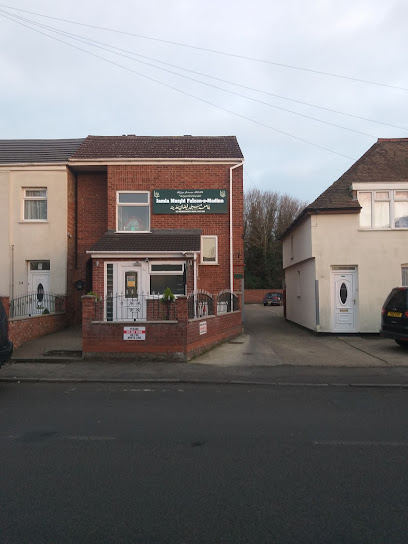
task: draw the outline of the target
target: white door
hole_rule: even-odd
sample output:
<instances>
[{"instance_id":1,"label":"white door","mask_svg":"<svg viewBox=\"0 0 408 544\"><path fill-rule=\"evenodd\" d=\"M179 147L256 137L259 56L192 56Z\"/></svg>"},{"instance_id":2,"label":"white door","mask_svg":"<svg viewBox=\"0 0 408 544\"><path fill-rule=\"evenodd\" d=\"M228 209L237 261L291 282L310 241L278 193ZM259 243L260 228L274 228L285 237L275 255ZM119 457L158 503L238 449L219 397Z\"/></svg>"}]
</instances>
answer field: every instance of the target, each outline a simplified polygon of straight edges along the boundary
<instances>
[{"instance_id":1,"label":"white door","mask_svg":"<svg viewBox=\"0 0 408 544\"><path fill-rule=\"evenodd\" d=\"M118 295L113 306L113 311L114 319L118 320L137 321L146 319L146 301L141 288L142 273L140 267L134 267L127 265L119 265L117 282L118 288Z\"/></svg>"},{"instance_id":2,"label":"white door","mask_svg":"<svg viewBox=\"0 0 408 544\"><path fill-rule=\"evenodd\" d=\"M356 271L342 271L332 273L333 295L333 299L334 303L333 307L334 315L334 323L333 332L341 332L345 333L350 332L356 332L356 315L357 311L356 300Z\"/></svg>"},{"instance_id":3,"label":"white door","mask_svg":"<svg viewBox=\"0 0 408 544\"><path fill-rule=\"evenodd\" d=\"M30 310L30 314L40 314L47 310L51 312L55 311L54 304L54 298L49 296L50 282L50 270L42 270L40 271L29 271L28 283Z\"/></svg>"}]
</instances>

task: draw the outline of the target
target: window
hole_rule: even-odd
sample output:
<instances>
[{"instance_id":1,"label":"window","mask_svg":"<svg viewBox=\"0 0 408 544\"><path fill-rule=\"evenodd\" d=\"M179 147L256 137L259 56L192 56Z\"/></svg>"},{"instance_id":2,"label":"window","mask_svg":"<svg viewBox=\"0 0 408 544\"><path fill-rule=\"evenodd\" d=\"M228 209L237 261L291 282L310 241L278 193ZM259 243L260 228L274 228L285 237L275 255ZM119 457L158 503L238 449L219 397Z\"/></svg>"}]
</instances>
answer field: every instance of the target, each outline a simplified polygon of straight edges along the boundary
<instances>
[{"instance_id":1,"label":"window","mask_svg":"<svg viewBox=\"0 0 408 544\"><path fill-rule=\"evenodd\" d=\"M47 221L47 188L31 188L29 189L24 189L24 207L23 214L24 220L29 221Z\"/></svg>"},{"instance_id":2,"label":"window","mask_svg":"<svg viewBox=\"0 0 408 544\"><path fill-rule=\"evenodd\" d=\"M358 200L362 208L360 215L360 226L367 228L408 228L408 190L383 190L379 191L358 191Z\"/></svg>"},{"instance_id":3,"label":"window","mask_svg":"<svg viewBox=\"0 0 408 544\"><path fill-rule=\"evenodd\" d=\"M184 267L184 263L152 263L150 266L150 292L152 295L163 294L166 288L170 288L173 294L178 295L185 295L185 286L186 280Z\"/></svg>"},{"instance_id":4,"label":"window","mask_svg":"<svg viewBox=\"0 0 408 544\"><path fill-rule=\"evenodd\" d=\"M117 194L117 231L134 232L145 232L150 230L150 196L148 192L125 192L119 191Z\"/></svg>"},{"instance_id":5,"label":"window","mask_svg":"<svg viewBox=\"0 0 408 544\"><path fill-rule=\"evenodd\" d=\"M402 277L402 281L401 286L405 286L404 287L408 286L408 264L404 265L402 265L401 269Z\"/></svg>"},{"instance_id":6,"label":"window","mask_svg":"<svg viewBox=\"0 0 408 544\"><path fill-rule=\"evenodd\" d=\"M297 276L296 293L297 297L300 298L302 294L301 276L301 272L299 269L297 272Z\"/></svg>"},{"instance_id":7,"label":"window","mask_svg":"<svg viewBox=\"0 0 408 544\"><path fill-rule=\"evenodd\" d=\"M29 261L30 271L33 271L50 270L50 261Z\"/></svg>"},{"instance_id":8,"label":"window","mask_svg":"<svg viewBox=\"0 0 408 544\"><path fill-rule=\"evenodd\" d=\"M217 236L209 236L205 235L201 237L201 264L218 264L218 251Z\"/></svg>"}]
</instances>

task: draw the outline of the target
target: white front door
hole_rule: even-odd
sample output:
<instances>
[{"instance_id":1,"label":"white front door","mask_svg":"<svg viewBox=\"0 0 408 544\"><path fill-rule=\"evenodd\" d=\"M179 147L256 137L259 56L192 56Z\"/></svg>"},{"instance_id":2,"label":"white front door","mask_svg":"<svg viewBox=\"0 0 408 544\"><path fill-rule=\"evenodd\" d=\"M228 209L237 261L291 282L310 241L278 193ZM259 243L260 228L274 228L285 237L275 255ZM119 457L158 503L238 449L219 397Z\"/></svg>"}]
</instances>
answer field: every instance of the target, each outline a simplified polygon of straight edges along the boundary
<instances>
[{"instance_id":1,"label":"white front door","mask_svg":"<svg viewBox=\"0 0 408 544\"><path fill-rule=\"evenodd\" d=\"M30 298L30 314L42 314L46 309L50 312L54 312L54 299L51 300L49 296L50 282L50 270L40 270L36 271L29 271L28 276L28 287Z\"/></svg>"},{"instance_id":2,"label":"white front door","mask_svg":"<svg viewBox=\"0 0 408 544\"><path fill-rule=\"evenodd\" d=\"M117 280L118 290L118 296L113 308L114 319L118 320L137 321L146 319L146 301L141 288L142 275L141 266L138 267L120 264L118 267L118 276Z\"/></svg>"},{"instance_id":3,"label":"white front door","mask_svg":"<svg viewBox=\"0 0 408 544\"><path fill-rule=\"evenodd\" d=\"M349 333L357 332L357 328L356 281L356 270L348 271L336 271L332 273L333 297L333 319L334 321L333 332L338 332Z\"/></svg>"}]
</instances>

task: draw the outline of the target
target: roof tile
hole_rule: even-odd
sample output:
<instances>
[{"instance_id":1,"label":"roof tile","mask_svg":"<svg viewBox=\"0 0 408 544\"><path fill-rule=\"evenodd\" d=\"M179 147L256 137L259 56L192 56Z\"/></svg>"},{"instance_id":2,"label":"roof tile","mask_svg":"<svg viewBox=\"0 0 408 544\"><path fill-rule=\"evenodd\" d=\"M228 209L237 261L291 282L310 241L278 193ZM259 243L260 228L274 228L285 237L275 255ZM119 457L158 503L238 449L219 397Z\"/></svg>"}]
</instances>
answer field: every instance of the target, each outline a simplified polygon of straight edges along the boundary
<instances>
[{"instance_id":1,"label":"roof tile","mask_svg":"<svg viewBox=\"0 0 408 544\"><path fill-rule=\"evenodd\" d=\"M84 140L83 139L53 139L5 140L0 140L0 164L13 164L52 163L67 162L70 157Z\"/></svg>"},{"instance_id":2,"label":"roof tile","mask_svg":"<svg viewBox=\"0 0 408 544\"><path fill-rule=\"evenodd\" d=\"M126 136L88 136L72 156L72 160L113 159L156 159L160 158L167 159L183 158L198 159L242 159L243 155L235 136L217 136L213 137L191 136L162 136L158 137L130 135Z\"/></svg>"},{"instance_id":3,"label":"roof tile","mask_svg":"<svg viewBox=\"0 0 408 544\"><path fill-rule=\"evenodd\" d=\"M106 232L92 247L90 251L95 252L160 252L185 251L200 251L200 241L201 229L192 229L188 230L184 229L175 230L154 230L150 233L118 233L111 231Z\"/></svg>"}]
</instances>

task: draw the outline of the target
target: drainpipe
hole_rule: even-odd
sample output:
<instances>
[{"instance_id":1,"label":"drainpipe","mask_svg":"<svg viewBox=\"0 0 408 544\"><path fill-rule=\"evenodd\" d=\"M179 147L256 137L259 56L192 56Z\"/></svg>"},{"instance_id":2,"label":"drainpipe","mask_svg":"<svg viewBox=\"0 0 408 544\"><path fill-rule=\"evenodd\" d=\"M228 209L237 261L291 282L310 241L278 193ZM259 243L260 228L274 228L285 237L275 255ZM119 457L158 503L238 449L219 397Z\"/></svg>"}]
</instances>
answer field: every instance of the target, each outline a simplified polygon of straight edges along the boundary
<instances>
[{"instance_id":1,"label":"drainpipe","mask_svg":"<svg viewBox=\"0 0 408 544\"><path fill-rule=\"evenodd\" d=\"M194 317L196 317L196 311L197 303L196 305L197 295L197 253L194 253Z\"/></svg>"},{"instance_id":2,"label":"drainpipe","mask_svg":"<svg viewBox=\"0 0 408 544\"><path fill-rule=\"evenodd\" d=\"M197 289L197 253L194 253L194 293L196 293Z\"/></svg>"},{"instance_id":3,"label":"drainpipe","mask_svg":"<svg viewBox=\"0 0 408 544\"><path fill-rule=\"evenodd\" d=\"M231 303L231 309L232 305L233 281L233 231L232 208L232 170L241 166L243 166L243 162L242 162L234 166L230 167L230 187L229 191L230 209L230 266L230 281Z\"/></svg>"},{"instance_id":4,"label":"drainpipe","mask_svg":"<svg viewBox=\"0 0 408 544\"><path fill-rule=\"evenodd\" d=\"M75 194L75 204L74 202L75 210L75 226L74 230L75 242L74 240L75 246L75 268L77 271L78 267L78 175L76 171L74 175L75 183L75 188L74 186Z\"/></svg>"},{"instance_id":5,"label":"drainpipe","mask_svg":"<svg viewBox=\"0 0 408 544\"><path fill-rule=\"evenodd\" d=\"M13 243L12 245L11 248L11 298L13 301L14 297L14 251L15 247Z\"/></svg>"}]
</instances>

